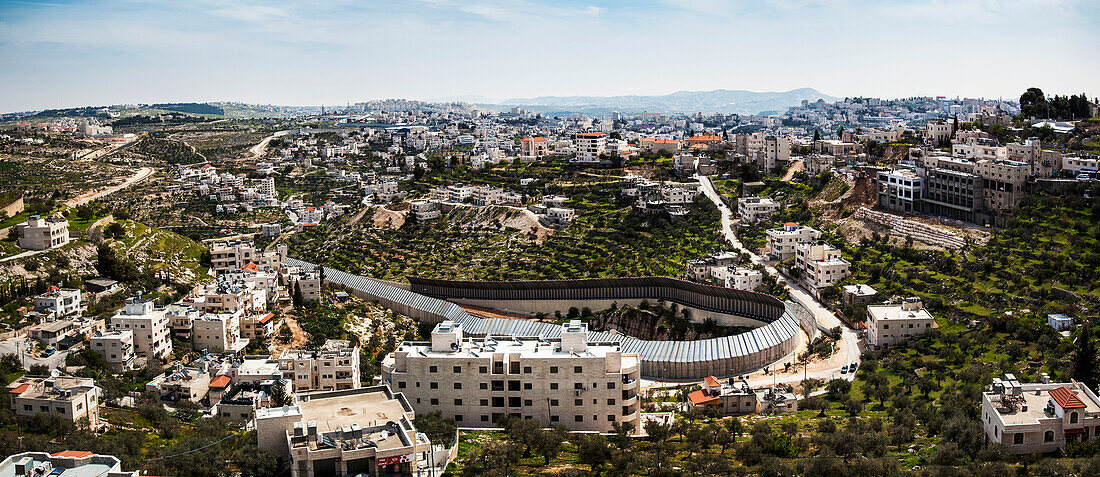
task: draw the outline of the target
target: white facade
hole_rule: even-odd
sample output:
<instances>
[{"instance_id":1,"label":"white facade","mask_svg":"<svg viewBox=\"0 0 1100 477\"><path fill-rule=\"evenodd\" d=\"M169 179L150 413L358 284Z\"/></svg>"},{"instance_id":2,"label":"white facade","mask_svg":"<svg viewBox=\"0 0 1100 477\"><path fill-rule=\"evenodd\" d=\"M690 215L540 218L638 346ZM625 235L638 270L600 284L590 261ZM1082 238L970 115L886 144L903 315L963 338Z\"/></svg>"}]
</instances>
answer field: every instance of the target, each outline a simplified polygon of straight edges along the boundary
<instances>
[{"instance_id":1,"label":"white facade","mask_svg":"<svg viewBox=\"0 0 1100 477\"><path fill-rule=\"evenodd\" d=\"M31 250L46 250L67 244L70 240L68 220L53 218L44 219L39 216L31 216L27 222L16 226L17 234L17 245L21 248Z\"/></svg>"},{"instance_id":2,"label":"white facade","mask_svg":"<svg viewBox=\"0 0 1100 477\"><path fill-rule=\"evenodd\" d=\"M780 209L780 204L770 198L764 197L743 197L738 199L738 214L742 222L752 224L768 218Z\"/></svg>"},{"instance_id":3,"label":"white facade","mask_svg":"<svg viewBox=\"0 0 1100 477\"><path fill-rule=\"evenodd\" d=\"M578 133L575 137L576 157L572 160L575 162L599 162L599 156L605 152L607 138L607 134L602 132L596 132L592 133Z\"/></svg>"},{"instance_id":4,"label":"white facade","mask_svg":"<svg viewBox=\"0 0 1100 477\"><path fill-rule=\"evenodd\" d=\"M361 388L359 348L344 340L329 340L318 350L286 350L277 358L284 377L293 383L294 389L298 392L342 390Z\"/></svg>"},{"instance_id":5,"label":"white facade","mask_svg":"<svg viewBox=\"0 0 1100 477\"><path fill-rule=\"evenodd\" d=\"M135 354L133 330L123 329L125 330L110 330L98 333L89 340L88 348L102 355L113 371L124 371L133 369Z\"/></svg>"},{"instance_id":6,"label":"white facade","mask_svg":"<svg viewBox=\"0 0 1100 477\"><path fill-rule=\"evenodd\" d=\"M840 250L831 245L818 242L796 244L795 267L800 270L802 283L809 289L819 289L837 284L849 275L850 263L842 258Z\"/></svg>"},{"instance_id":7,"label":"white facade","mask_svg":"<svg viewBox=\"0 0 1100 477\"><path fill-rule=\"evenodd\" d=\"M766 230L767 242L767 246L772 257L779 260L785 260L795 256L796 246L799 244L812 242L817 240L821 237L821 232L806 226L800 226L796 223L786 223L782 228L770 229Z\"/></svg>"},{"instance_id":8,"label":"white facade","mask_svg":"<svg viewBox=\"0 0 1100 477\"><path fill-rule=\"evenodd\" d=\"M866 338L868 344L876 347L891 345L917 335L924 334L931 330L934 325L934 318L923 306L919 298L907 298L903 304L883 305L873 305L867 307L867 333Z\"/></svg>"},{"instance_id":9,"label":"white facade","mask_svg":"<svg viewBox=\"0 0 1100 477\"><path fill-rule=\"evenodd\" d=\"M115 315L110 319L110 328L117 331L126 330L132 330L134 334L134 340L135 352L141 356L163 358L172 353L172 347L169 320L164 309L155 309L152 301L142 301L138 298L130 298L127 302L122 312Z\"/></svg>"},{"instance_id":10,"label":"white facade","mask_svg":"<svg viewBox=\"0 0 1100 477\"><path fill-rule=\"evenodd\" d=\"M63 317L74 314L79 313L81 308L81 294L80 290L74 289L52 287L44 293L34 298L34 308L38 311L50 313L56 318Z\"/></svg>"},{"instance_id":11,"label":"white facade","mask_svg":"<svg viewBox=\"0 0 1100 477\"><path fill-rule=\"evenodd\" d=\"M383 360L382 381L397 390L410 393L412 407L419 412L441 412L443 417L455 419L460 427L491 427L507 416L531 418L549 425L562 425L572 430L610 432L614 422L627 423L640 430L638 384L640 379L638 354L620 352L617 345L586 343L586 325L576 321L564 325L560 341L502 339L477 341L464 338L461 326L446 320L434 329L431 343L405 343Z\"/></svg>"},{"instance_id":12,"label":"white facade","mask_svg":"<svg viewBox=\"0 0 1100 477\"><path fill-rule=\"evenodd\" d=\"M1100 434L1100 402L1095 393L1082 383L1074 381L1067 383L1037 383L1021 384L1011 375L1005 375L1003 379L995 377L991 389L982 393L981 418L986 442L1001 443L1010 454L1046 453L1064 451L1067 443L1096 439Z\"/></svg>"}]
</instances>

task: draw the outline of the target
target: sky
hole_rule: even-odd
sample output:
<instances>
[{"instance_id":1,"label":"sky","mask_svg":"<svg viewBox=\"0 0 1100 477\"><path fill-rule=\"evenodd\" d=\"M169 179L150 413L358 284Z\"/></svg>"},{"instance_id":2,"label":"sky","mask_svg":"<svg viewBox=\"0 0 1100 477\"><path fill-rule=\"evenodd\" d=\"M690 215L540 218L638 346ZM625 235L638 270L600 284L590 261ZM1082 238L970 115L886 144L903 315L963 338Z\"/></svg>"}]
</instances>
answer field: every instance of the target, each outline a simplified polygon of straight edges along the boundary
<instances>
[{"instance_id":1,"label":"sky","mask_svg":"<svg viewBox=\"0 0 1100 477\"><path fill-rule=\"evenodd\" d=\"M873 96L887 98L935 95L1016 99L1027 87L1038 86L1049 94L1085 93L1100 97L1100 0L687 0L582 1L497 0L331 0L320 2L203 0L154 1L0 0L0 112L95 105L181 101L227 101L287 105L336 105L379 98L496 100L540 96L652 94L717 89L784 91L807 86L833 96Z\"/></svg>"}]
</instances>

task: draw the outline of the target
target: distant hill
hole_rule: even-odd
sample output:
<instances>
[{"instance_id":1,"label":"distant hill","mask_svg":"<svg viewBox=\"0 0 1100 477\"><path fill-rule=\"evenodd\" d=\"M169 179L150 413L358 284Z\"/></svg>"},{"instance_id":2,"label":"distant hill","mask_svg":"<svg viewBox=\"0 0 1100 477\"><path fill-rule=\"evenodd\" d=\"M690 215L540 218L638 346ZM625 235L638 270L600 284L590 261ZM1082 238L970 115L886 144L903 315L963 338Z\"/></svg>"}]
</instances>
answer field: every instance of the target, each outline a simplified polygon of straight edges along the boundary
<instances>
[{"instance_id":1,"label":"distant hill","mask_svg":"<svg viewBox=\"0 0 1100 477\"><path fill-rule=\"evenodd\" d=\"M206 103L162 103L150 105L151 108L177 112L205 115L222 115L226 113L223 108Z\"/></svg>"},{"instance_id":2,"label":"distant hill","mask_svg":"<svg viewBox=\"0 0 1100 477\"><path fill-rule=\"evenodd\" d=\"M601 97L597 96L551 96L511 99L501 102L506 106L520 106L537 111L600 113L615 111L630 113L650 112L657 113L722 113L755 114L785 110L789 107L799 105L804 99L813 102L821 99L829 102L841 99L820 92L812 88L802 88L784 92L756 92L743 90L682 91L665 95L647 96L636 95Z\"/></svg>"}]
</instances>

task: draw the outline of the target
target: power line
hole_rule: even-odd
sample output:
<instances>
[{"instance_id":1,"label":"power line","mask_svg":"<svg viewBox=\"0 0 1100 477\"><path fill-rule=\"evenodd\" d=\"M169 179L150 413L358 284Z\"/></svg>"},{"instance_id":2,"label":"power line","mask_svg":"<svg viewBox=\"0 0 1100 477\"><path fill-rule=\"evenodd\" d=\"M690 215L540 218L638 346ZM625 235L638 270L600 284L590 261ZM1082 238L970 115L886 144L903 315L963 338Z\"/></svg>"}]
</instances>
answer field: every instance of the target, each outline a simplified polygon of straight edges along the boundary
<instances>
[{"instance_id":1,"label":"power line","mask_svg":"<svg viewBox=\"0 0 1100 477\"><path fill-rule=\"evenodd\" d=\"M144 459L145 462L161 460L176 457L183 455L189 454L195 452L208 448L238 435L237 433L232 433L219 440L198 448L171 455L153 458Z\"/></svg>"}]
</instances>

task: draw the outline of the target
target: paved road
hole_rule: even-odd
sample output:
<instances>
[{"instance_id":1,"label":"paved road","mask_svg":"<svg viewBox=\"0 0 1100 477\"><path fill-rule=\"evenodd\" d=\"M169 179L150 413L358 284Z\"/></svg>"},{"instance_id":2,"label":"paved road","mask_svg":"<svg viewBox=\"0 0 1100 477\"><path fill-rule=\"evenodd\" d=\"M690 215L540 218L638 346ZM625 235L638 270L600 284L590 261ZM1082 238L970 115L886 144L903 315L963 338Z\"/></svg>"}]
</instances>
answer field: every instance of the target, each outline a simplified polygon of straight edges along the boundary
<instances>
[{"instance_id":1,"label":"paved road","mask_svg":"<svg viewBox=\"0 0 1100 477\"><path fill-rule=\"evenodd\" d=\"M18 337L0 341L0 355L7 354L15 354L23 358L24 368L28 370L30 366L37 364L47 364L51 369L57 367L63 363L69 351L60 351L47 358L37 358L25 353L20 353L19 349L22 344L26 350L26 338L22 337Z\"/></svg>"},{"instance_id":2,"label":"paved road","mask_svg":"<svg viewBox=\"0 0 1100 477\"><path fill-rule=\"evenodd\" d=\"M859 361L860 353L857 333L847 326L799 285L786 281L775 268L766 264L763 258L743 245L737 238L733 230L733 213L720 198L710 178L702 176L695 176L702 185L702 192L720 209L722 233L725 237L738 251L749 254L752 263L763 265L767 273L777 277L780 282L786 286L792 299L802 305L814 315L819 325L827 329L839 326L843 330L837 352L827 361L811 362L806 377L828 380L835 377L844 377L850 380L855 376L851 374L840 375L840 368L844 365ZM804 376L801 371L775 376L775 382L799 382ZM749 378L751 385L771 384L773 376L753 376Z\"/></svg>"}]
</instances>

